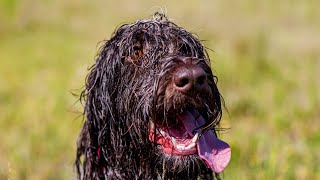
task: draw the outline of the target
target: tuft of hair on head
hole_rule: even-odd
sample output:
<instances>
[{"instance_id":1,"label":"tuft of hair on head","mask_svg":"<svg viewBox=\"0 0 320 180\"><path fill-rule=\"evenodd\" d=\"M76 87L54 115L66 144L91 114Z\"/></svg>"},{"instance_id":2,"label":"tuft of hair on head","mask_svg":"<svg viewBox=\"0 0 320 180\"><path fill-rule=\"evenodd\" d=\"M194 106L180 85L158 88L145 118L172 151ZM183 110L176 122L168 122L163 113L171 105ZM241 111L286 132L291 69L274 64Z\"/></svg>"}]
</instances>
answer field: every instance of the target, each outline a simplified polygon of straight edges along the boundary
<instances>
[{"instance_id":1,"label":"tuft of hair on head","mask_svg":"<svg viewBox=\"0 0 320 180\"><path fill-rule=\"evenodd\" d=\"M164 21L168 21L168 19L164 12L162 11L160 12L155 12L153 16L153 20L160 22Z\"/></svg>"}]
</instances>

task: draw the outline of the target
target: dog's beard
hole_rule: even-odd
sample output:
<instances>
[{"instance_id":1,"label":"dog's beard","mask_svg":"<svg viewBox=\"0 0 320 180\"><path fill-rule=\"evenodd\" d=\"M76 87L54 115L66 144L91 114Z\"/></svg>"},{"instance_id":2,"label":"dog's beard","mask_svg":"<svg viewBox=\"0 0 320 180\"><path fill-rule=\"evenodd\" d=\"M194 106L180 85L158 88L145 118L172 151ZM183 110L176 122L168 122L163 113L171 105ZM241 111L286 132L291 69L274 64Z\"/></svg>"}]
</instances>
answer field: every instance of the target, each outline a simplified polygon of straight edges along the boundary
<instances>
[{"instance_id":1,"label":"dog's beard","mask_svg":"<svg viewBox=\"0 0 320 180\"><path fill-rule=\"evenodd\" d=\"M196 179L200 175L198 174L203 174L204 172L209 175L211 174L212 176L212 171L209 169L207 167L203 162L197 155L181 156L174 156L163 153L160 149L158 155L159 159L156 168L159 172L158 171L158 176L162 179Z\"/></svg>"}]
</instances>

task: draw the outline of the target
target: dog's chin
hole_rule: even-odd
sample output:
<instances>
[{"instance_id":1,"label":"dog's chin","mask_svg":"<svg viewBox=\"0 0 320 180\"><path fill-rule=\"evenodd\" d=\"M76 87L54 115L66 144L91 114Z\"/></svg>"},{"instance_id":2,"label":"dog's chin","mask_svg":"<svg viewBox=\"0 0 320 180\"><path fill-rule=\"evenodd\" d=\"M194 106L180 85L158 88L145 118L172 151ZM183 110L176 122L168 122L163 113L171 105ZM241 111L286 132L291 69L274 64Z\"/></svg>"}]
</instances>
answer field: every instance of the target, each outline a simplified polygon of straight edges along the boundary
<instances>
[{"instance_id":1,"label":"dog's chin","mask_svg":"<svg viewBox=\"0 0 320 180\"><path fill-rule=\"evenodd\" d=\"M171 154L166 153L161 150L161 147L159 147L160 154L159 152L159 154L163 163L165 163L166 169L173 170L174 170L179 173L180 172L186 171L195 173L201 170L202 169L207 169L207 167L200 157L196 154L187 155Z\"/></svg>"}]
</instances>

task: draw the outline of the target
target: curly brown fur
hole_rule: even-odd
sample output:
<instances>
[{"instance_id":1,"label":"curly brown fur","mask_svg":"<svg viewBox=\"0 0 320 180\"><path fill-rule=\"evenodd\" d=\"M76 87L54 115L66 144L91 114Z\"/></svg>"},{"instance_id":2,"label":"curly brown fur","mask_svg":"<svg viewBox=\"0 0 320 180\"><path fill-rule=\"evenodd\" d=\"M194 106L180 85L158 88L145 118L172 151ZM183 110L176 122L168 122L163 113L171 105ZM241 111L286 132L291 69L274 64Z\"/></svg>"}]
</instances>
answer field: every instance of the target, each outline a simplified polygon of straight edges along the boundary
<instances>
[{"instance_id":1,"label":"curly brown fur","mask_svg":"<svg viewBox=\"0 0 320 180\"><path fill-rule=\"evenodd\" d=\"M161 126L172 126L176 124L174 116L189 108L196 108L206 119L206 124L201 127L202 133L211 130L216 132L222 113L221 106L221 97L216 85L217 78L212 73L208 56L204 47L195 36L166 19L163 15L158 15L154 19L138 21L132 24L123 25L117 29L111 38L101 47L95 63L91 68L86 80L85 89L82 93L81 100L85 101L85 121L78 140L77 149L76 164L78 179L94 180L101 179L212 179L214 174L197 155L183 156L172 156L162 152L156 143L148 140L148 125L150 121L155 122L157 128ZM204 92L186 94L178 92L171 86L172 73L184 63L195 64L206 72L208 87Z\"/></svg>"}]
</instances>

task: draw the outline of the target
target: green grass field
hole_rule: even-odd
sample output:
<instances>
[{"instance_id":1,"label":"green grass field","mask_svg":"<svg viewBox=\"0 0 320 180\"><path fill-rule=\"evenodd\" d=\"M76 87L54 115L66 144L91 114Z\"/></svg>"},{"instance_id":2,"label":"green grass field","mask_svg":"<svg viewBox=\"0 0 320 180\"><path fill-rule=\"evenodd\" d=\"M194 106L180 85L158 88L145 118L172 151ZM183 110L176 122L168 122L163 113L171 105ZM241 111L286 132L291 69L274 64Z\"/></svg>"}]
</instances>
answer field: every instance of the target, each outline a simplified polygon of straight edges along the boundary
<instances>
[{"instance_id":1,"label":"green grass field","mask_svg":"<svg viewBox=\"0 0 320 180\"><path fill-rule=\"evenodd\" d=\"M116 27L122 24L149 17L156 11L163 10L171 20L190 31L196 33L208 48L213 49L210 53L212 64L219 78L218 86L225 100L229 114L225 110L221 127L231 128L221 134L221 138L230 143L232 150L232 161L222 175L223 179L320 179L320 1L315 0L301 1L289 0L279 1L273 0L267 1L205 0L182 2L165 0L121 1L49 0L45 1L39 0L0 0L0 179L76 179L73 167L76 139L82 124L82 107L72 93L79 93L83 86L88 67L92 65L101 40L108 39Z\"/></svg>"}]
</instances>

